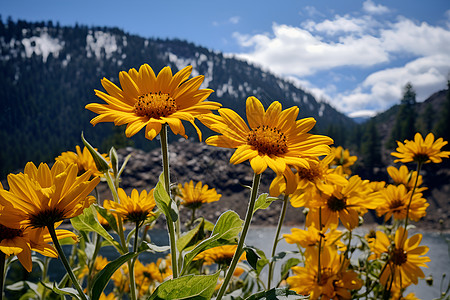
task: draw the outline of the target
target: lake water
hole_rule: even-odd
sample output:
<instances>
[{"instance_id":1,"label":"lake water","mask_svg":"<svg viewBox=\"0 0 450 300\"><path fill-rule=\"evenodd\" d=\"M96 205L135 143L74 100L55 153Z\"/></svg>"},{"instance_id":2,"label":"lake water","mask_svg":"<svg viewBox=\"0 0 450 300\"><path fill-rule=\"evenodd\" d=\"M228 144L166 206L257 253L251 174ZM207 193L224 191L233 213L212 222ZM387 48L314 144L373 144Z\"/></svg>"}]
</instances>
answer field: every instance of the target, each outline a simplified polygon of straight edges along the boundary
<instances>
[{"instance_id":1,"label":"lake water","mask_svg":"<svg viewBox=\"0 0 450 300\"><path fill-rule=\"evenodd\" d=\"M419 299L427 300L439 297L440 293L440 285L443 274L449 275L450 271L450 234L442 234L430 232L424 232L421 245L427 245L430 249L427 255L431 260L428 264L428 269L422 268L426 276L431 276L435 279L433 286L428 286L424 280L419 280L419 285L413 285L408 288L407 292L414 292ZM255 247L264 251L267 256L271 254L271 249L276 228L272 227L251 227L246 240L246 245ZM151 235L152 243L160 246L164 245L168 245L168 238L166 230L151 230ZM283 239L278 243L277 252L286 251L294 251L298 250L296 245L287 244ZM139 256L140 260L144 263L155 261L157 257L165 256L162 254L158 254L144 253ZM105 247L101 254L111 260L117 257L117 254L112 247ZM51 263L54 274L63 274L64 272L61 262L55 260ZM275 271L275 277L280 271L281 265L285 260L294 255L287 255L282 261L277 263ZM281 235L285 233L291 233L291 227L282 227ZM262 278L266 283L267 267L262 271ZM447 286L449 278L446 276L443 286L444 290ZM279 274L274 282L279 278Z\"/></svg>"}]
</instances>

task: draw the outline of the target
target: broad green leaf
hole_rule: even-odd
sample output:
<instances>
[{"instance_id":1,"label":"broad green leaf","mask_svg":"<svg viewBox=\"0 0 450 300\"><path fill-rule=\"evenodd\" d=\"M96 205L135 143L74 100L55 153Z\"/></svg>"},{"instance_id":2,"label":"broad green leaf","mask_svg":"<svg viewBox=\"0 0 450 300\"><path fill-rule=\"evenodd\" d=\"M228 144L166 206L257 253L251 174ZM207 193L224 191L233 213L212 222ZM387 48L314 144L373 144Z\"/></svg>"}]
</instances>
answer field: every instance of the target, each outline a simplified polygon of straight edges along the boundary
<instances>
[{"instance_id":1,"label":"broad green leaf","mask_svg":"<svg viewBox=\"0 0 450 300\"><path fill-rule=\"evenodd\" d=\"M177 221L178 217L178 209L174 201L171 200L169 195L165 189L164 184L164 178L163 173L159 176L159 180L154 190L154 196L156 204L156 205L164 214L168 220L169 221L173 222Z\"/></svg>"},{"instance_id":2,"label":"broad green leaf","mask_svg":"<svg viewBox=\"0 0 450 300\"><path fill-rule=\"evenodd\" d=\"M210 275L193 275L183 276L175 279L169 280L161 284L147 300L154 300L177 299L181 300L185 299L196 300L210 300L214 292L220 272Z\"/></svg>"},{"instance_id":3,"label":"broad green leaf","mask_svg":"<svg viewBox=\"0 0 450 300\"><path fill-rule=\"evenodd\" d=\"M92 205L83 211L83 214L80 215L71 219L72 226L79 231L94 232L98 233L101 236L112 245L118 249L121 249L119 243L115 241L113 237L108 233L98 221L96 211Z\"/></svg>"},{"instance_id":4,"label":"broad green leaf","mask_svg":"<svg viewBox=\"0 0 450 300\"><path fill-rule=\"evenodd\" d=\"M253 208L253 213L260 209L264 209L268 208L273 201L279 200L278 198L274 197L270 197L269 194L265 193L259 196L255 203L254 210Z\"/></svg>"},{"instance_id":5,"label":"broad green leaf","mask_svg":"<svg viewBox=\"0 0 450 300\"><path fill-rule=\"evenodd\" d=\"M180 237L177 241L177 248L179 252L182 252L191 242L196 236L198 236L200 230L203 230L204 224L204 220L202 217L202 219L198 225L194 228L185 234Z\"/></svg>"},{"instance_id":6,"label":"broad green leaf","mask_svg":"<svg viewBox=\"0 0 450 300\"><path fill-rule=\"evenodd\" d=\"M300 252L298 251L285 251L277 253L274 257L271 258L271 261L276 261L282 259L288 254L297 254Z\"/></svg>"},{"instance_id":7,"label":"broad green leaf","mask_svg":"<svg viewBox=\"0 0 450 300\"><path fill-rule=\"evenodd\" d=\"M256 249L257 254L261 257L260 258L257 262L255 272L256 270L257 275L259 276L259 275L266 265L270 262L267 258L265 254L262 250L258 249Z\"/></svg>"},{"instance_id":8,"label":"broad green leaf","mask_svg":"<svg viewBox=\"0 0 450 300\"><path fill-rule=\"evenodd\" d=\"M215 247L223 245L231 244L235 244L238 240L238 236L242 229L243 222L237 214L233 211L226 211L220 216L215 225L212 233L210 237L200 243L192 250L186 253L184 260L183 269L181 274L183 274L187 268L189 264L197 254L205 250Z\"/></svg>"},{"instance_id":9,"label":"broad green leaf","mask_svg":"<svg viewBox=\"0 0 450 300\"><path fill-rule=\"evenodd\" d=\"M310 296L301 296L296 294L296 292L289 290L285 288L274 288L267 291L257 292L259 293L254 294L244 300L267 300L286 299L306 299Z\"/></svg>"},{"instance_id":10,"label":"broad green leaf","mask_svg":"<svg viewBox=\"0 0 450 300\"><path fill-rule=\"evenodd\" d=\"M281 270L281 280L284 280L287 276L290 269L294 266L298 265L301 261L300 259L294 257L289 259L282 265Z\"/></svg>"},{"instance_id":11,"label":"broad green leaf","mask_svg":"<svg viewBox=\"0 0 450 300\"><path fill-rule=\"evenodd\" d=\"M93 284L91 290L92 300L97 300L100 298L101 294L108 283L111 277L117 269L118 269L125 263L131 259L135 258L139 253L133 253L128 253L119 257L113 261L109 263L95 276L93 280Z\"/></svg>"}]
</instances>

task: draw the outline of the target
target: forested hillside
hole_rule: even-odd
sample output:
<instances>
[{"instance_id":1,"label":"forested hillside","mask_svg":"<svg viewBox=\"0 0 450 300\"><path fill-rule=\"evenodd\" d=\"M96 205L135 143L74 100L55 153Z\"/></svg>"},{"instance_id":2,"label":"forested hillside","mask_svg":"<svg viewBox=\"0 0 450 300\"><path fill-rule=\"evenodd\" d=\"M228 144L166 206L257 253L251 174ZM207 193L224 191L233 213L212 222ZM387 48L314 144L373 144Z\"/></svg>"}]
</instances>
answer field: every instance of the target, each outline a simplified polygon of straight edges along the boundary
<instances>
[{"instance_id":1,"label":"forested hillside","mask_svg":"<svg viewBox=\"0 0 450 300\"><path fill-rule=\"evenodd\" d=\"M247 96L257 96L266 106L276 99L286 107L296 105L300 106L300 117L314 117L317 121L316 132L332 134L337 144L344 144L356 123L327 104L317 102L312 95L286 81L247 63L184 41L151 39L128 34L119 29L83 26L65 27L49 22L34 23L8 20L0 22L0 99L2 108L0 114L0 175L3 179L6 174L23 167L27 161L39 162L44 161L50 162L63 151L74 150L74 146L81 143L80 136L82 131L90 142L103 150L113 145L119 147L132 143L135 147L147 150L158 144L146 141L141 133L129 141L123 137L124 128L115 128L110 124L98 124L94 130L89 121L95 115L84 108L87 103L102 101L94 96L94 89L101 89L100 79L106 77L117 83L119 71L137 68L144 63L149 63L156 72L168 64L174 72L187 65L193 65L193 75L205 74L204 86L216 90L208 99L220 102L243 115ZM191 127L188 136L195 136Z\"/></svg>"}]
</instances>

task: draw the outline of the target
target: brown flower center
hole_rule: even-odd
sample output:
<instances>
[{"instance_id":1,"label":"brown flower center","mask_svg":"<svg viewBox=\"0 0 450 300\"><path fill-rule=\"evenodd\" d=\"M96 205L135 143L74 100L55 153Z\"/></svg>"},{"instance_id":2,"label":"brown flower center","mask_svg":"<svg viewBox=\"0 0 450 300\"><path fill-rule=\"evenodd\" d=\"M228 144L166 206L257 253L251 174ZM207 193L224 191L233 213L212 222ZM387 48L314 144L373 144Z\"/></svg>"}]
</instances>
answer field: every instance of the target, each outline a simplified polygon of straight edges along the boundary
<instances>
[{"instance_id":1,"label":"brown flower center","mask_svg":"<svg viewBox=\"0 0 450 300\"><path fill-rule=\"evenodd\" d=\"M402 201L398 199L397 199L393 201L392 201L390 205L390 209L394 211L395 212L399 212L404 209L404 205L403 201Z\"/></svg>"},{"instance_id":2,"label":"brown flower center","mask_svg":"<svg viewBox=\"0 0 450 300\"><path fill-rule=\"evenodd\" d=\"M23 235L23 233L22 229L16 229L10 228L0 224L0 242L5 239L12 239L19 236L19 237Z\"/></svg>"},{"instance_id":3,"label":"brown flower center","mask_svg":"<svg viewBox=\"0 0 450 300\"><path fill-rule=\"evenodd\" d=\"M319 169L314 167L313 168L306 169L308 168L299 168L297 173L298 173L300 179L305 179L311 182L312 182L316 181L314 180L321 177L322 175Z\"/></svg>"},{"instance_id":4,"label":"brown flower center","mask_svg":"<svg viewBox=\"0 0 450 300\"><path fill-rule=\"evenodd\" d=\"M57 208L52 208L47 210L39 211L39 212L35 214L29 215L29 221L31 226L35 228L40 228L49 226L53 226L54 223L61 221L65 219L65 211Z\"/></svg>"},{"instance_id":5,"label":"brown flower center","mask_svg":"<svg viewBox=\"0 0 450 300\"><path fill-rule=\"evenodd\" d=\"M287 140L286 136L281 131L276 128L272 128L268 126L264 125L251 130L247 137L247 144L252 146L256 148L259 153L269 155L279 155L284 154L288 151Z\"/></svg>"},{"instance_id":6,"label":"brown flower center","mask_svg":"<svg viewBox=\"0 0 450 300\"><path fill-rule=\"evenodd\" d=\"M149 212L147 211L138 210L134 211L128 212L125 218L126 220L134 223L139 223L145 221L148 216L149 216Z\"/></svg>"},{"instance_id":7,"label":"brown flower center","mask_svg":"<svg viewBox=\"0 0 450 300\"><path fill-rule=\"evenodd\" d=\"M395 248L392 253L391 257L391 261L396 265L400 265L399 266L403 264L407 261L407 255L406 250L405 252L403 248Z\"/></svg>"},{"instance_id":8,"label":"brown flower center","mask_svg":"<svg viewBox=\"0 0 450 300\"><path fill-rule=\"evenodd\" d=\"M177 110L177 105L174 99L167 94L159 92L157 93L147 93L140 96L134 106L134 112L139 116L146 116L150 118L158 119L162 117L166 117L176 112Z\"/></svg>"},{"instance_id":9,"label":"brown flower center","mask_svg":"<svg viewBox=\"0 0 450 300\"><path fill-rule=\"evenodd\" d=\"M346 198L341 199L334 196L332 196L328 199L327 204L328 208L332 211L335 212L343 210L346 206Z\"/></svg>"}]
</instances>

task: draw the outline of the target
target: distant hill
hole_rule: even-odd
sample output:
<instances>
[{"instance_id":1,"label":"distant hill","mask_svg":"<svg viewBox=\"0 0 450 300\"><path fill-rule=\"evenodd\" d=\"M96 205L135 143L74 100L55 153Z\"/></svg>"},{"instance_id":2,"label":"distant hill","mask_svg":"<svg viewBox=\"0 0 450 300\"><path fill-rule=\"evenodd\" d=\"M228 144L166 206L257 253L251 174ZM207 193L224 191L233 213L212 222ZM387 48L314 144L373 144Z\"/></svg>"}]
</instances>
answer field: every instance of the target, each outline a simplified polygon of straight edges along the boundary
<instances>
[{"instance_id":1,"label":"distant hill","mask_svg":"<svg viewBox=\"0 0 450 300\"><path fill-rule=\"evenodd\" d=\"M150 39L126 33L118 28L92 27L77 25L73 27L61 26L50 21L42 22L13 21L9 19L0 23L0 94L1 108L0 115L0 177L23 167L27 161L39 162L44 161L50 162L63 151L73 150L76 145L81 143L79 134L83 131L91 143L102 149L107 149L113 144L117 147L129 145L130 141L123 138L123 128L116 128L111 124L100 124L93 128L89 122L95 115L83 108L90 102L103 102L94 95L94 89L101 89L100 79L106 77L117 83L119 71L137 68L147 62L157 72L168 64L174 72L188 65L193 65L193 75L205 74L204 86L216 90L208 99L219 102L244 116L246 98L253 95L260 99L266 106L276 99L286 107L296 105L300 107L300 117L313 117L318 121L314 131L321 133L334 133L337 144L343 144L347 132L356 125L352 120L325 103L319 103L312 95L297 87L292 83L240 60L232 58L185 41L175 40ZM157 145L146 140L143 134L138 134L130 140L134 147L148 150ZM188 125L188 135L195 136L193 129Z\"/></svg>"}]
</instances>

